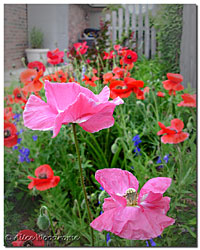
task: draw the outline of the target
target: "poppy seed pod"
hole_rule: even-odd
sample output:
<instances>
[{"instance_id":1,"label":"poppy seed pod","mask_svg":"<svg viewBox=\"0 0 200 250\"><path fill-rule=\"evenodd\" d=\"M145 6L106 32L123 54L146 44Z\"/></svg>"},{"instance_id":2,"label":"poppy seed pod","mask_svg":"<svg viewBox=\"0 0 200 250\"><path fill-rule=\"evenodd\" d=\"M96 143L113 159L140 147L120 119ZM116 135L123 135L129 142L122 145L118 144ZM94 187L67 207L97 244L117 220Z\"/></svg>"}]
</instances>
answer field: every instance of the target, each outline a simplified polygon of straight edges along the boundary
<instances>
[{"instance_id":1,"label":"poppy seed pod","mask_svg":"<svg viewBox=\"0 0 200 250\"><path fill-rule=\"evenodd\" d=\"M40 230L44 231L48 230L48 229L50 225L49 217L47 215L43 214L42 215L40 214L37 220L37 224Z\"/></svg>"}]
</instances>

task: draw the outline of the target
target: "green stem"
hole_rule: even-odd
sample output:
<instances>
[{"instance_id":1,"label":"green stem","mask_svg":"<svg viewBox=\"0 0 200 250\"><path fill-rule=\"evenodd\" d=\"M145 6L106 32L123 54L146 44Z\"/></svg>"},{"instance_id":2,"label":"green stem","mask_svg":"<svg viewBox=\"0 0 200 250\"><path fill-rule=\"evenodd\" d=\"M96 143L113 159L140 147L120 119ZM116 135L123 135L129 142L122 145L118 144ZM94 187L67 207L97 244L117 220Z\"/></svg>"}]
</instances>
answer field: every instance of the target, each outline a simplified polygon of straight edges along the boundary
<instances>
[{"instance_id":1,"label":"green stem","mask_svg":"<svg viewBox=\"0 0 200 250\"><path fill-rule=\"evenodd\" d=\"M73 132L74 136L76 151L78 158L79 167L81 180L82 189L83 191L86 205L88 214L89 223L91 223L92 219L92 217L89 207L87 196L86 190L84 182L83 171L81 165L80 152L79 150L77 137L76 132L76 124L72 123ZM91 226L91 232L92 246L94 246L94 239L93 230Z\"/></svg>"}]
</instances>

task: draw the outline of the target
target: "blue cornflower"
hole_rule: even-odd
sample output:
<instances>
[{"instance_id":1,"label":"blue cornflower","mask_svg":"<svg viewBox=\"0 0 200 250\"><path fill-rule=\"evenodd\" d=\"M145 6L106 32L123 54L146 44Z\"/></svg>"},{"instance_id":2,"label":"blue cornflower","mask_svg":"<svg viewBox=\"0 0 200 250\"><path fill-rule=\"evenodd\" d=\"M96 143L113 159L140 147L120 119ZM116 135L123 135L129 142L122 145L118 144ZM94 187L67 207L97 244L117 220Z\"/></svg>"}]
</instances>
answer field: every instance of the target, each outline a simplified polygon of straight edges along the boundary
<instances>
[{"instance_id":1,"label":"blue cornflower","mask_svg":"<svg viewBox=\"0 0 200 250\"><path fill-rule=\"evenodd\" d=\"M156 164L162 163L161 158L160 156L159 156L156 163L158 163Z\"/></svg>"},{"instance_id":2,"label":"blue cornflower","mask_svg":"<svg viewBox=\"0 0 200 250\"><path fill-rule=\"evenodd\" d=\"M16 113L13 118L17 121L15 122L19 122L21 114L18 114Z\"/></svg>"},{"instance_id":3,"label":"blue cornflower","mask_svg":"<svg viewBox=\"0 0 200 250\"><path fill-rule=\"evenodd\" d=\"M134 166L131 166L131 169L134 169Z\"/></svg>"},{"instance_id":4,"label":"blue cornflower","mask_svg":"<svg viewBox=\"0 0 200 250\"><path fill-rule=\"evenodd\" d=\"M104 211L100 211L100 216L103 212Z\"/></svg>"},{"instance_id":5,"label":"blue cornflower","mask_svg":"<svg viewBox=\"0 0 200 250\"><path fill-rule=\"evenodd\" d=\"M20 161L20 162L24 162L25 161L25 157L24 156L20 154L18 157Z\"/></svg>"},{"instance_id":6,"label":"blue cornflower","mask_svg":"<svg viewBox=\"0 0 200 250\"><path fill-rule=\"evenodd\" d=\"M20 145L22 138L18 138L17 141L18 145L19 143Z\"/></svg>"},{"instance_id":7,"label":"blue cornflower","mask_svg":"<svg viewBox=\"0 0 200 250\"><path fill-rule=\"evenodd\" d=\"M134 151L136 154L136 155L140 154L141 156L140 150L141 152L141 150L138 145L142 142L140 139L139 135L135 135L132 140L134 142L134 146L136 147L134 150Z\"/></svg>"},{"instance_id":8,"label":"blue cornflower","mask_svg":"<svg viewBox=\"0 0 200 250\"><path fill-rule=\"evenodd\" d=\"M134 142L134 146L138 146L140 142L141 144L142 140L141 142L139 135L137 135L133 137L132 141Z\"/></svg>"},{"instance_id":9,"label":"blue cornflower","mask_svg":"<svg viewBox=\"0 0 200 250\"><path fill-rule=\"evenodd\" d=\"M110 239L110 234L108 232L106 236L106 242L108 246L108 242L109 242L111 238Z\"/></svg>"},{"instance_id":10,"label":"blue cornflower","mask_svg":"<svg viewBox=\"0 0 200 250\"><path fill-rule=\"evenodd\" d=\"M38 137L37 135L33 135L32 138L34 141L37 141Z\"/></svg>"},{"instance_id":11,"label":"blue cornflower","mask_svg":"<svg viewBox=\"0 0 200 250\"><path fill-rule=\"evenodd\" d=\"M169 159L169 154L168 154L164 156L163 160L167 163L168 163Z\"/></svg>"},{"instance_id":12,"label":"blue cornflower","mask_svg":"<svg viewBox=\"0 0 200 250\"><path fill-rule=\"evenodd\" d=\"M29 163L30 161L29 157L30 151L28 148L21 147L23 148L19 150L20 155L18 157L20 161L21 162L27 161L25 162Z\"/></svg>"},{"instance_id":13,"label":"blue cornflower","mask_svg":"<svg viewBox=\"0 0 200 250\"><path fill-rule=\"evenodd\" d=\"M152 247L156 246L156 243L152 240L154 239L149 239L151 246L154 246ZM147 239L146 242L147 247L149 247L149 243Z\"/></svg>"},{"instance_id":14,"label":"blue cornflower","mask_svg":"<svg viewBox=\"0 0 200 250\"><path fill-rule=\"evenodd\" d=\"M153 240L153 239L148 240L150 241L151 246L156 246L156 244Z\"/></svg>"},{"instance_id":15,"label":"blue cornflower","mask_svg":"<svg viewBox=\"0 0 200 250\"><path fill-rule=\"evenodd\" d=\"M18 146L14 145L16 146L12 146L14 147L11 149L16 150L18 149Z\"/></svg>"},{"instance_id":16,"label":"blue cornflower","mask_svg":"<svg viewBox=\"0 0 200 250\"><path fill-rule=\"evenodd\" d=\"M20 131L16 133L17 135L22 134L24 130L22 129L20 129Z\"/></svg>"},{"instance_id":17,"label":"blue cornflower","mask_svg":"<svg viewBox=\"0 0 200 250\"><path fill-rule=\"evenodd\" d=\"M160 234L158 237L158 238L162 238Z\"/></svg>"},{"instance_id":18,"label":"blue cornflower","mask_svg":"<svg viewBox=\"0 0 200 250\"><path fill-rule=\"evenodd\" d=\"M103 187L100 186L100 190L104 191Z\"/></svg>"},{"instance_id":19,"label":"blue cornflower","mask_svg":"<svg viewBox=\"0 0 200 250\"><path fill-rule=\"evenodd\" d=\"M140 151L142 150L138 147L137 146L135 150L134 148L134 152L136 153L136 157L138 155L141 155Z\"/></svg>"}]
</instances>

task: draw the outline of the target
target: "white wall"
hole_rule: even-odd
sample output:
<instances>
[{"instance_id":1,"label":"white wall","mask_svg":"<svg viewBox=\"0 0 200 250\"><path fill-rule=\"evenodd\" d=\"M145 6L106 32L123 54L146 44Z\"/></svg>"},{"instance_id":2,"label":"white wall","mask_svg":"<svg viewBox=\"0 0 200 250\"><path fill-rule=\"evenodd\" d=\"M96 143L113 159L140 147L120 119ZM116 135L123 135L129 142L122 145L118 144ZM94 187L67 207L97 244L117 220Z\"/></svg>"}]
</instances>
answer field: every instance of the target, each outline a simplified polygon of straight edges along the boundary
<instances>
[{"instance_id":1,"label":"white wall","mask_svg":"<svg viewBox=\"0 0 200 250\"><path fill-rule=\"evenodd\" d=\"M43 46L44 48L48 48L51 50L56 48L57 47L61 50L63 50L68 47L68 5L66 4L28 4L28 32L30 33L31 29L35 26L36 28L40 28L44 34L44 41ZM29 42L29 47L30 45L30 40Z\"/></svg>"}]
</instances>

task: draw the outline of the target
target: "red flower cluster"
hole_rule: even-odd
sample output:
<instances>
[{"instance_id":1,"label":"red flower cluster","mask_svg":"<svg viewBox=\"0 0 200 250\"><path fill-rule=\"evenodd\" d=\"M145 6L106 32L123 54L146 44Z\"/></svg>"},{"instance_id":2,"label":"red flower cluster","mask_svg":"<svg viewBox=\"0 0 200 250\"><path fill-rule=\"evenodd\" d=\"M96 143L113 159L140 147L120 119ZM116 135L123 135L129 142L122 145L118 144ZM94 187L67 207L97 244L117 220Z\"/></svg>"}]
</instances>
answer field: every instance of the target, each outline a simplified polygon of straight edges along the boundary
<instances>
[{"instance_id":1,"label":"red flower cluster","mask_svg":"<svg viewBox=\"0 0 200 250\"><path fill-rule=\"evenodd\" d=\"M169 91L169 95L173 95L172 94L175 96L176 95L176 91L180 91L184 89L184 85L183 87L180 83L184 80L183 79L182 75L179 74L167 73L167 76L168 80L164 81L163 82L163 87L167 90Z\"/></svg>"},{"instance_id":2,"label":"red flower cluster","mask_svg":"<svg viewBox=\"0 0 200 250\"><path fill-rule=\"evenodd\" d=\"M60 180L60 177L58 176L54 176L54 172L53 171L49 165L45 164L46 165L42 165L35 170L35 174L36 178L29 176L28 177L28 178L33 181L28 185L29 190L30 188L31 190L34 186L37 190L43 191L53 187L57 186Z\"/></svg>"},{"instance_id":3,"label":"red flower cluster","mask_svg":"<svg viewBox=\"0 0 200 250\"><path fill-rule=\"evenodd\" d=\"M181 120L177 119L173 119L171 122L171 126L167 127L165 127L165 125L160 122L158 122L159 125L161 129L157 134L158 135L163 135L160 140L165 144L167 143L172 144L176 144L182 142L188 138L189 136L189 134L185 132L182 132L183 128L184 128L184 124ZM164 135L162 134L166 134Z\"/></svg>"},{"instance_id":4,"label":"red flower cluster","mask_svg":"<svg viewBox=\"0 0 200 250\"><path fill-rule=\"evenodd\" d=\"M76 43L73 45L76 51L77 55L81 55L80 54L82 55L86 53L89 46L85 45L88 43L86 41L82 43Z\"/></svg>"},{"instance_id":5,"label":"red flower cluster","mask_svg":"<svg viewBox=\"0 0 200 250\"><path fill-rule=\"evenodd\" d=\"M56 65L64 62L63 57L64 57L64 53L63 51L59 51L59 50L57 47L56 49L52 51L48 51L47 54L47 62L53 65Z\"/></svg>"}]
</instances>

